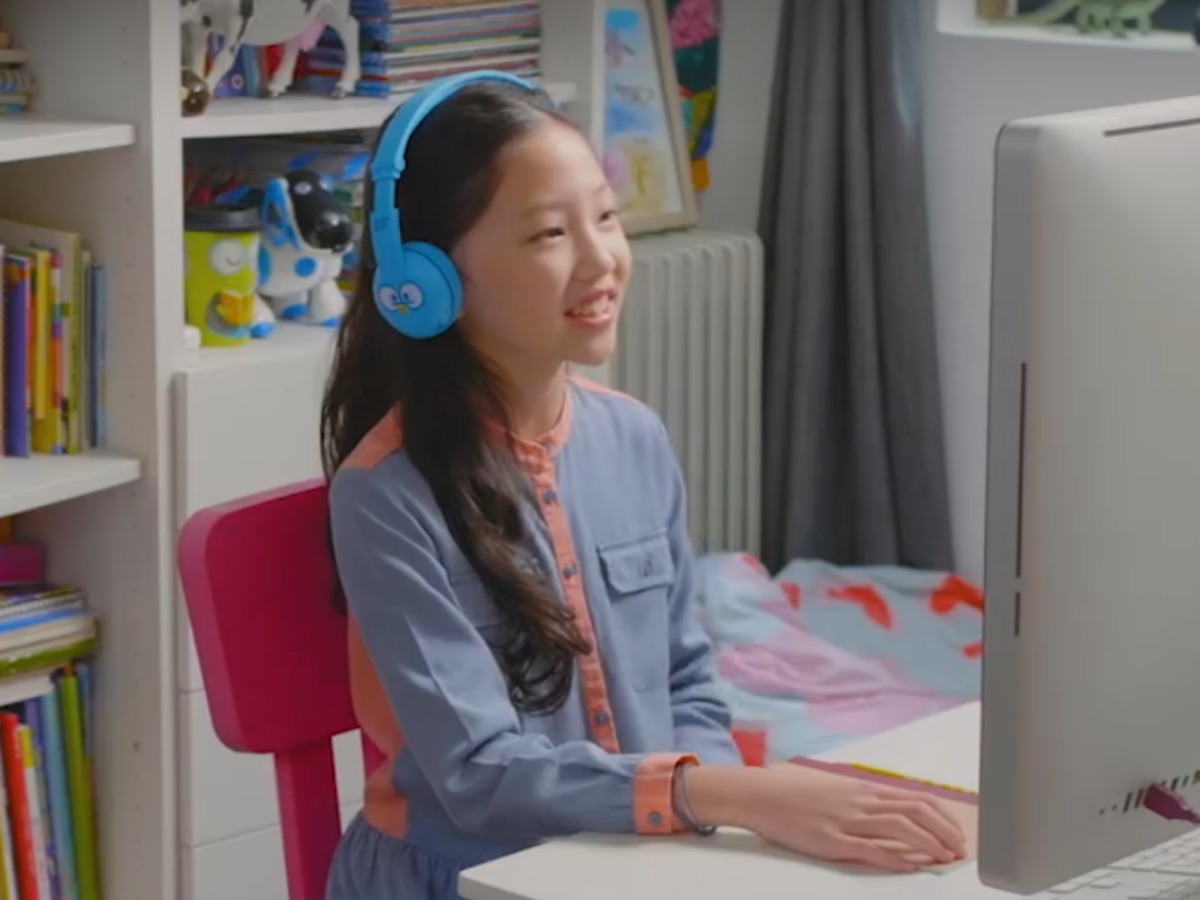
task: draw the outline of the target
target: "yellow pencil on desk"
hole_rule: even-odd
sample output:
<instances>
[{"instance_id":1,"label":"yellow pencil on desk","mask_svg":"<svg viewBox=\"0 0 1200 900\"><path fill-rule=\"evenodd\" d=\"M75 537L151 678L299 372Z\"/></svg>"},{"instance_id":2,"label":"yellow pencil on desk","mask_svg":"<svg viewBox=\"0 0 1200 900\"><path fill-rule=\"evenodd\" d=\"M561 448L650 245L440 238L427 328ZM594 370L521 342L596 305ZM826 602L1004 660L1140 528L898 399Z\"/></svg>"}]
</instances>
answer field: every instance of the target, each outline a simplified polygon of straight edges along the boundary
<instances>
[{"instance_id":1,"label":"yellow pencil on desk","mask_svg":"<svg viewBox=\"0 0 1200 900\"><path fill-rule=\"evenodd\" d=\"M867 773L909 783L925 785L931 787L962 794L969 796L976 796L977 792L960 787L946 784L927 779L918 778L908 775L863 764L851 763L850 768Z\"/></svg>"}]
</instances>

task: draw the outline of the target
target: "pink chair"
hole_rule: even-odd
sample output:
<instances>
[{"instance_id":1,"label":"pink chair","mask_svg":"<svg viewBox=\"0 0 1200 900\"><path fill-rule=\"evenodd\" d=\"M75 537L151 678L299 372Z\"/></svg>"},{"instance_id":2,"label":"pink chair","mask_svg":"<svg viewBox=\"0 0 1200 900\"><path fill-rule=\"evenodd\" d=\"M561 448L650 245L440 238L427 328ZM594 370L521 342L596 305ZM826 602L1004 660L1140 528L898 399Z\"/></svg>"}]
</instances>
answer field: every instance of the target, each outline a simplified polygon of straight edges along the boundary
<instances>
[{"instance_id":1,"label":"pink chair","mask_svg":"<svg viewBox=\"0 0 1200 900\"><path fill-rule=\"evenodd\" d=\"M347 651L347 621L334 605L335 572L327 537L327 494L324 482L317 480L255 495L200 511L187 520L178 542L178 564L216 735L232 751L273 755L290 900L322 900L331 858L341 831L332 738L357 726L351 703ZM383 755L363 736L364 768L369 773L383 761Z\"/></svg>"}]
</instances>

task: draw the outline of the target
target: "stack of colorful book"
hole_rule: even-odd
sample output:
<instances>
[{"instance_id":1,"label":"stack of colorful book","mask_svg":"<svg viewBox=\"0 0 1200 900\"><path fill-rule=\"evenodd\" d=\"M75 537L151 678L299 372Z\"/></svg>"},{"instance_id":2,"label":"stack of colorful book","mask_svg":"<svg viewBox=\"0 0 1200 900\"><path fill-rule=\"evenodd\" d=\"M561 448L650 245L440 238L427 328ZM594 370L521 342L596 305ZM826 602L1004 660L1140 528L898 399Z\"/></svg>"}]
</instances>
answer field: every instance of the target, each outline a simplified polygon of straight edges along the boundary
<instances>
[{"instance_id":1,"label":"stack of colorful book","mask_svg":"<svg viewBox=\"0 0 1200 900\"><path fill-rule=\"evenodd\" d=\"M360 24L360 58L363 74L357 93L372 96L392 96L409 94L438 78L484 68L507 71L530 79L540 76L541 20L539 0L352 0L352 10ZM326 90L341 71L346 52L328 29L316 48L306 54L304 87L317 91Z\"/></svg>"},{"instance_id":2,"label":"stack of colorful book","mask_svg":"<svg viewBox=\"0 0 1200 900\"><path fill-rule=\"evenodd\" d=\"M57 454L78 453L106 445L105 382L107 284L104 267L94 260L77 233L0 219L0 266L4 272L0 303L0 455L26 457L34 453Z\"/></svg>"},{"instance_id":3,"label":"stack of colorful book","mask_svg":"<svg viewBox=\"0 0 1200 900\"><path fill-rule=\"evenodd\" d=\"M93 734L94 655L97 641L96 618L86 609L83 592L75 587L44 585L44 557L40 545L21 543L0 543L0 900L99 900L101 895L96 816Z\"/></svg>"},{"instance_id":4,"label":"stack of colorful book","mask_svg":"<svg viewBox=\"0 0 1200 900\"><path fill-rule=\"evenodd\" d=\"M96 900L101 896L95 807L91 715L92 670L89 662L78 661L48 673L0 681L0 697L21 696L0 708L0 757L3 761L3 778L0 785L7 814L0 818L0 898L7 900Z\"/></svg>"}]
</instances>

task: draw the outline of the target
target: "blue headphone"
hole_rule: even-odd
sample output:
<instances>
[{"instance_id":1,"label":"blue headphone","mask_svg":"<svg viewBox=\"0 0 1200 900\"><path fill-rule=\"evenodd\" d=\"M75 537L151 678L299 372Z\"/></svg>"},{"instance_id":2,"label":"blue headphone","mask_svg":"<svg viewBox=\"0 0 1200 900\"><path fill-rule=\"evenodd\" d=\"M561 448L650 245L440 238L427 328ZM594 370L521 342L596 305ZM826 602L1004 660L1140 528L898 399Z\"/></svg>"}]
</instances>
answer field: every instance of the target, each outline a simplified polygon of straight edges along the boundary
<instances>
[{"instance_id":1,"label":"blue headphone","mask_svg":"<svg viewBox=\"0 0 1200 900\"><path fill-rule=\"evenodd\" d=\"M533 92L538 89L529 81L502 71L482 70L440 79L425 87L404 103L381 134L371 165L371 174L374 186L373 206L369 224L376 263L373 290L376 305L385 320L398 331L411 338L430 338L445 332L461 314L463 289L461 277L450 257L440 248L425 242L404 242L396 201L396 186L404 171L407 145L414 131L437 106L467 84L483 81L508 82Z\"/></svg>"}]
</instances>

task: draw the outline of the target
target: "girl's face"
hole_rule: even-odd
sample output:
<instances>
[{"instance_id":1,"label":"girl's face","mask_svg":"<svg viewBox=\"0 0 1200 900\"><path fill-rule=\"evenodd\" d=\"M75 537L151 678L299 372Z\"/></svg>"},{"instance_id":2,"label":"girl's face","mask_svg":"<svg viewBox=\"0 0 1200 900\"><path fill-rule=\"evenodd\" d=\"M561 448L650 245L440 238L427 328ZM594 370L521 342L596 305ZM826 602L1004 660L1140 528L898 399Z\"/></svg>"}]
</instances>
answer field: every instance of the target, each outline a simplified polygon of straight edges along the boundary
<instances>
[{"instance_id":1,"label":"girl's face","mask_svg":"<svg viewBox=\"0 0 1200 900\"><path fill-rule=\"evenodd\" d=\"M577 131L559 122L548 120L508 146L500 155L497 188L488 209L460 241L453 255L465 281L464 309L460 323L470 343L511 378L520 381L557 372L565 362L591 367L603 363L615 349L617 321L631 267L631 250L615 212L616 199L588 142Z\"/></svg>"}]
</instances>

